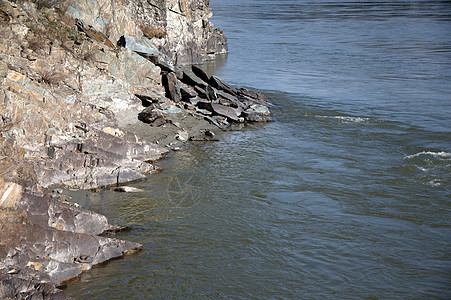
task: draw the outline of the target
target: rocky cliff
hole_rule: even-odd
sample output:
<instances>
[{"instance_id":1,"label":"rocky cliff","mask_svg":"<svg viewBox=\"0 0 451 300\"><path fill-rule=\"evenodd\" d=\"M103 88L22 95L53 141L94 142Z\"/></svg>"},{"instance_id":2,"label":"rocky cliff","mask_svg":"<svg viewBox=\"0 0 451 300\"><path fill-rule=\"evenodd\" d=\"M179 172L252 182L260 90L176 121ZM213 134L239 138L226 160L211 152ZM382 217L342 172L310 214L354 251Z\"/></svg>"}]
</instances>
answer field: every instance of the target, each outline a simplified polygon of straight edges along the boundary
<instances>
[{"instance_id":1,"label":"rocky cliff","mask_svg":"<svg viewBox=\"0 0 451 300\"><path fill-rule=\"evenodd\" d=\"M117 41L123 34L138 39L144 37L159 50L165 54L177 65L190 64L198 64L208 59L213 59L215 54L227 53L227 43L221 29L215 29L209 19L212 15L208 0L158 0L140 1L132 0L124 1L102 0L90 0L86 1L72 1L67 10L67 14L74 18L82 19L85 24L104 34L113 41Z\"/></svg>"},{"instance_id":2,"label":"rocky cliff","mask_svg":"<svg viewBox=\"0 0 451 300\"><path fill-rule=\"evenodd\" d=\"M220 29L215 29L208 20L211 16L208 0L91 0L59 1L55 0L15 1L0 0L0 298L65 297L57 287L98 263L139 250L141 245L114 239L114 232L122 228L108 224L105 217L70 204L58 191L60 187L87 189L105 188L140 179L159 169L151 164L189 140L193 141L216 140L215 132L250 122L270 120L269 105L262 94L232 87L217 77L208 75L199 68L185 64L198 63L227 51L226 40Z\"/></svg>"}]
</instances>

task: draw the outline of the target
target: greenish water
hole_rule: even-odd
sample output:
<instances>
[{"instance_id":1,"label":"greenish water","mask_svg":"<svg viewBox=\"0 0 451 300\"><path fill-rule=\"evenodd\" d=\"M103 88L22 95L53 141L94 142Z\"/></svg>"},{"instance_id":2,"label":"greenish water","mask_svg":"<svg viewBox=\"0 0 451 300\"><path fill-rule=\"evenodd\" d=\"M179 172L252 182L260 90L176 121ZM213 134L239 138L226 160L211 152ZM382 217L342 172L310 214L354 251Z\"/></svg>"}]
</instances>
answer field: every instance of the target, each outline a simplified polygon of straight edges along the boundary
<instances>
[{"instance_id":1,"label":"greenish water","mask_svg":"<svg viewBox=\"0 0 451 300\"><path fill-rule=\"evenodd\" d=\"M219 142L190 145L159 163L165 171L134 185L145 191L133 194L116 193L108 190L97 193L84 192L77 197L80 204L106 215L112 223L131 226L131 232L118 233L117 237L142 243L145 249L139 254L114 261L85 273L79 282L68 286L67 293L79 299L267 299L445 299L451 297L451 137L450 133L451 93L451 9L449 1L325 1L213 0L214 23L223 27L229 39L230 55L208 66L231 83L253 87L266 92L272 103L276 122L225 134Z\"/></svg>"}]
</instances>

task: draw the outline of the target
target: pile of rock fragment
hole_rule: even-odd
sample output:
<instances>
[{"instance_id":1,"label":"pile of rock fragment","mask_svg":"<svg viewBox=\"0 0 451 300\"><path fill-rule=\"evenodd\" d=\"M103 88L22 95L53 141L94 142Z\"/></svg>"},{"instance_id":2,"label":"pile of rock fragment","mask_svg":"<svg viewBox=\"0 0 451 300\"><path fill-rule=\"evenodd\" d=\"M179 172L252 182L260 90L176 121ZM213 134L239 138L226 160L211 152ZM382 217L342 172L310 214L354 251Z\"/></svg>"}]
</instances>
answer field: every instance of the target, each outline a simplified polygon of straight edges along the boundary
<instances>
[{"instance_id":1,"label":"pile of rock fragment","mask_svg":"<svg viewBox=\"0 0 451 300\"><path fill-rule=\"evenodd\" d=\"M243 88L238 89L231 86L219 77L206 75L208 74L197 66L193 65L182 70L177 68L166 68L163 72L163 84L166 90L166 97L177 103L183 104L184 108L194 114L203 118L221 129L224 129L235 123L268 122L273 120L269 108L272 105L266 101L266 97L263 93L253 92ZM160 126L166 123L164 118L165 108L158 99L147 99L149 106L142 111L140 116L141 120L154 126Z\"/></svg>"}]
</instances>

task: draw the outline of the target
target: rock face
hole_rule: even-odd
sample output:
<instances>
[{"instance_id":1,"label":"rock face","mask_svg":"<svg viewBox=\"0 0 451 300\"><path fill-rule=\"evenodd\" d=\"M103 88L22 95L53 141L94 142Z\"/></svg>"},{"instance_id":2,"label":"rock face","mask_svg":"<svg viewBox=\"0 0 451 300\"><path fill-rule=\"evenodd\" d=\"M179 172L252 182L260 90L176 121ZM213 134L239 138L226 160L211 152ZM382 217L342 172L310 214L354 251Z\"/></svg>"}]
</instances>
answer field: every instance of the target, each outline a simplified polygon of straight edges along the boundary
<instances>
[{"instance_id":1,"label":"rock face","mask_svg":"<svg viewBox=\"0 0 451 300\"><path fill-rule=\"evenodd\" d=\"M0 229L3 234L0 235L0 298L19 298L28 299L28 297L55 298L66 298L56 287L77 276L84 270L88 270L94 265L120 256L138 251L143 247L139 244L98 236L103 233L116 230L116 227L109 225L105 217L90 211L80 209L70 204L63 203L48 196L36 196L25 192L19 197L10 198L9 203L0 205ZM15 189L21 189L21 186L0 180L0 187L8 190L13 185ZM2 197L8 196L5 192Z\"/></svg>"},{"instance_id":2,"label":"rock face","mask_svg":"<svg viewBox=\"0 0 451 300\"><path fill-rule=\"evenodd\" d=\"M141 249L141 245L103 236L104 232L113 232L119 228L109 224L104 216L74 206L49 195L54 186L66 188L97 189L142 179L158 169L151 164L187 141L205 141L218 140L214 132L247 122L270 121L269 104L262 94L232 87L218 77L208 75L198 67L181 65L201 62L227 51L227 43L222 31L207 20L212 16L208 0L164 0L142 1L133 0L17 1L0 0L0 298L65 299L64 294L56 287L97 264ZM142 138L153 132L152 143ZM132 191L124 187L117 191ZM144 134L138 135L139 129L144 130Z\"/></svg>"},{"instance_id":3,"label":"rock face","mask_svg":"<svg viewBox=\"0 0 451 300\"><path fill-rule=\"evenodd\" d=\"M212 15L208 0L162 0L150 1L128 0L119 1L101 0L93 0L83 1L78 0L70 2L67 13L74 18L82 20L85 24L102 33L112 41L118 41L121 36L126 35L138 39L146 39L146 42L165 54L178 65L201 63L205 60L213 59L216 54L227 53L227 41L221 29L215 29L213 24L208 20Z\"/></svg>"}]
</instances>

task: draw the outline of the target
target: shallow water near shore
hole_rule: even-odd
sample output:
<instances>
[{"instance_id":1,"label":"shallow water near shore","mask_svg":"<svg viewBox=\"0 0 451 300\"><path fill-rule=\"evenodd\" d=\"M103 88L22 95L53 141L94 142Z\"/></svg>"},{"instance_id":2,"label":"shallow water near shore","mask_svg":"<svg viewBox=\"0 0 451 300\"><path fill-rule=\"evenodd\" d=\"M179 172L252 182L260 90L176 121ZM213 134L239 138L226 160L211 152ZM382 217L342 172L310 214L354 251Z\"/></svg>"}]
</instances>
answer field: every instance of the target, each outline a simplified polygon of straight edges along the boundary
<instances>
[{"instance_id":1,"label":"shallow water near shore","mask_svg":"<svg viewBox=\"0 0 451 300\"><path fill-rule=\"evenodd\" d=\"M80 281L69 286L66 293L79 299L163 299L170 298L233 299L300 298L304 299L451 298L451 122L451 5L449 1L329 1L211 0L215 25L222 27L229 39L230 54L204 66L230 83L264 91L274 105L272 109L276 122L224 134L219 142L190 144L157 164L165 170L133 185L144 191L137 193L118 193L108 190L97 193L77 192L74 199L83 206L106 215L112 223L133 227L131 231L116 234L120 238L143 243L143 252L97 267L82 275Z\"/></svg>"}]
</instances>

